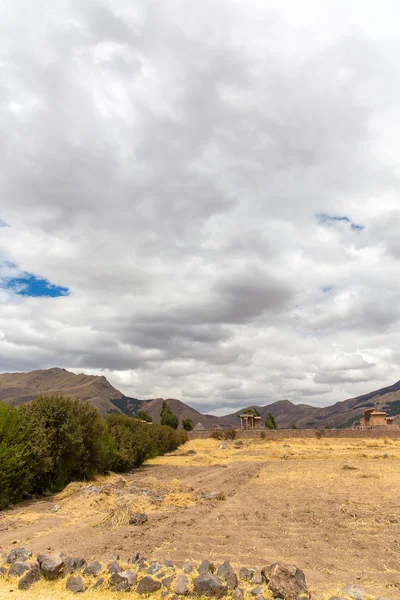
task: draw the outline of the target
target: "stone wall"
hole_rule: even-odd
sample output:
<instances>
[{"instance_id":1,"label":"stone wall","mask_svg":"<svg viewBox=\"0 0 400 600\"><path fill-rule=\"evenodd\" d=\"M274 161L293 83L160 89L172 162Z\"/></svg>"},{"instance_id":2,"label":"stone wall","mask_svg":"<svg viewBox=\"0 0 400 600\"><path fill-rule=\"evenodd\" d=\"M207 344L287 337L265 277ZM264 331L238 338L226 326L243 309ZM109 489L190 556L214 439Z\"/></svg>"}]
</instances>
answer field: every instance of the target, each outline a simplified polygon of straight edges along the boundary
<instances>
[{"instance_id":1,"label":"stone wall","mask_svg":"<svg viewBox=\"0 0 400 600\"><path fill-rule=\"evenodd\" d=\"M400 439L400 426L394 425L390 426L376 427L368 429L314 429L264 430L259 431L236 430L236 439L259 439L262 435L265 440L278 440L298 438L318 438L322 437L329 438L383 438ZM192 431L188 434L190 440L195 439L206 439L210 437L211 431Z\"/></svg>"}]
</instances>

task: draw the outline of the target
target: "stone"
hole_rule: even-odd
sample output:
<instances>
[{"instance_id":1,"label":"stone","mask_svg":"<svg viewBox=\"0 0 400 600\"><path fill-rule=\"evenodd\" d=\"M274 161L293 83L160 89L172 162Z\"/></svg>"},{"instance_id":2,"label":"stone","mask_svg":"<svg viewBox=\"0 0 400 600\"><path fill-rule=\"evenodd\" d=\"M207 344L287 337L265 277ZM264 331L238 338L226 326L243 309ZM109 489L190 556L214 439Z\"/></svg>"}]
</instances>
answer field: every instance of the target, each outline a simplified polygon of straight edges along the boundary
<instances>
[{"instance_id":1,"label":"stone","mask_svg":"<svg viewBox=\"0 0 400 600\"><path fill-rule=\"evenodd\" d=\"M227 576L226 578L227 586L229 590L235 590L238 584L238 579L236 573L232 570Z\"/></svg>"},{"instance_id":2,"label":"stone","mask_svg":"<svg viewBox=\"0 0 400 600\"><path fill-rule=\"evenodd\" d=\"M20 562L24 562L31 558L32 554L32 552L31 551L26 549L27 548L15 548L10 552L6 558L5 562L7 563L11 563L11 564L17 561Z\"/></svg>"},{"instance_id":3,"label":"stone","mask_svg":"<svg viewBox=\"0 0 400 600\"><path fill-rule=\"evenodd\" d=\"M8 571L6 567L2 566L0 568L0 575L7 575Z\"/></svg>"},{"instance_id":4,"label":"stone","mask_svg":"<svg viewBox=\"0 0 400 600\"><path fill-rule=\"evenodd\" d=\"M243 448L244 444L242 440L239 440L234 443L235 450L236 449Z\"/></svg>"},{"instance_id":5,"label":"stone","mask_svg":"<svg viewBox=\"0 0 400 600\"><path fill-rule=\"evenodd\" d=\"M51 510L52 513L56 513L60 511L61 509L61 505L56 504Z\"/></svg>"},{"instance_id":6,"label":"stone","mask_svg":"<svg viewBox=\"0 0 400 600\"><path fill-rule=\"evenodd\" d=\"M109 574L120 573L121 571L121 569L117 561L116 560L111 562L107 565L107 570Z\"/></svg>"},{"instance_id":7,"label":"stone","mask_svg":"<svg viewBox=\"0 0 400 600\"><path fill-rule=\"evenodd\" d=\"M193 570L195 566L193 563L185 563L182 568L185 573L188 574L192 573Z\"/></svg>"},{"instance_id":8,"label":"stone","mask_svg":"<svg viewBox=\"0 0 400 600\"><path fill-rule=\"evenodd\" d=\"M256 596L255 599L256 600L265 600L265 597L261 594L260 594ZM282 599L276 599L279 600L284 600Z\"/></svg>"},{"instance_id":9,"label":"stone","mask_svg":"<svg viewBox=\"0 0 400 600\"><path fill-rule=\"evenodd\" d=\"M200 575L208 573L214 573L215 569L215 567L213 563L212 563L208 560L203 560L199 566L198 571Z\"/></svg>"},{"instance_id":10,"label":"stone","mask_svg":"<svg viewBox=\"0 0 400 600\"><path fill-rule=\"evenodd\" d=\"M309 599L309 594L305 579L304 573L299 569L296 566L278 562L263 568L262 573L265 578L269 588L275 598L281 597L287 600L297 600L298 597L302 595Z\"/></svg>"},{"instance_id":11,"label":"stone","mask_svg":"<svg viewBox=\"0 0 400 600\"><path fill-rule=\"evenodd\" d=\"M175 567L174 563L170 560L164 560L162 564L167 568L170 569L174 569Z\"/></svg>"},{"instance_id":12,"label":"stone","mask_svg":"<svg viewBox=\"0 0 400 600\"><path fill-rule=\"evenodd\" d=\"M131 517L129 521L129 525L141 525L145 524L148 520L148 518L146 513L136 513Z\"/></svg>"},{"instance_id":13,"label":"stone","mask_svg":"<svg viewBox=\"0 0 400 600\"><path fill-rule=\"evenodd\" d=\"M351 584L347 584L347 585L343 587L341 591L345 595L349 596L352 600L366 600L366 595L367 595L366 591L362 588L358 586L355 586Z\"/></svg>"},{"instance_id":14,"label":"stone","mask_svg":"<svg viewBox=\"0 0 400 600\"><path fill-rule=\"evenodd\" d=\"M65 575L72 574L79 571L83 569L86 565L87 564L85 559L81 557L67 557L64 562L65 562L64 569L64 573Z\"/></svg>"},{"instance_id":15,"label":"stone","mask_svg":"<svg viewBox=\"0 0 400 600\"><path fill-rule=\"evenodd\" d=\"M231 597L231 600L244 600L244 593L243 589L239 588L238 588L234 590Z\"/></svg>"},{"instance_id":16,"label":"stone","mask_svg":"<svg viewBox=\"0 0 400 600\"><path fill-rule=\"evenodd\" d=\"M218 577L210 573L204 573L196 578L194 581L194 594L200 596L205 595L203 596L210 597L221 598L227 594L227 586L223 584L222 580Z\"/></svg>"},{"instance_id":17,"label":"stone","mask_svg":"<svg viewBox=\"0 0 400 600\"><path fill-rule=\"evenodd\" d=\"M40 580L40 570L38 566L34 564L25 574L19 581L18 586L18 590L26 590L30 588L32 584Z\"/></svg>"},{"instance_id":18,"label":"stone","mask_svg":"<svg viewBox=\"0 0 400 600\"><path fill-rule=\"evenodd\" d=\"M98 579L92 587L92 590L97 590L103 587L105 581L103 577L102 577Z\"/></svg>"},{"instance_id":19,"label":"stone","mask_svg":"<svg viewBox=\"0 0 400 600\"><path fill-rule=\"evenodd\" d=\"M172 576L166 577L163 579L162 580L162 585L169 590L170 590L174 579L174 575L170 575Z\"/></svg>"},{"instance_id":20,"label":"stone","mask_svg":"<svg viewBox=\"0 0 400 600\"><path fill-rule=\"evenodd\" d=\"M240 578L247 581L251 581L253 579L255 572L253 569L249 569L244 567L240 569L239 574ZM262 582L261 580L260 584Z\"/></svg>"},{"instance_id":21,"label":"stone","mask_svg":"<svg viewBox=\"0 0 400 600\"><path fill-rule=\"evenodd\" d=\"M49 580L53 580L57 578L63 571L65 564L66 557L61 553L53 553L55 554L43 555L39 555L37 558L40 568L45 578Z\"/></svg>"},{"instance_id":22,"label":"stone","mask_svg":"<svg viewBox=\"0 0 400 600\"><path fill-rule=\"evenodd\" d=\"M11 577L16 576L20 577L25 573L31 569L29 568L33 565L28 565L28 564L24 562L20 562L16 561L12 565L8 573L8 576Z\"/></svg>"},{"instance_id":23,"label":"stone","mask_svg":"<svg viewBox=\"0 0 400 600\"><path fill-rule=\"evenodd\" d=\"M263 575L262 572L258 571L256 572L255 572L253 576L252 581L255 585L259 585L263 584L265 580Z\"/></svg>"},{"instance_id":24,"label":"stone","mask_svg":"<svg viewBox=\"0 0 400 600\"><path fill-rule=\"evenodd\" d=\"M66 587L65 585L66 590L71 592L75 594L76 593L83 593L85 590L83 583L83 581L81 577L76 575L72 575L67 579L66 583Z\"/></svg>"},{"instance_id":25,"label":"stone","mask_svg":"<svg viewBox=\"0 0 400 600\"><path fill-rule=\"evenodd\" d=\"M84 570L83 573L84 576L92 576L97 577L101 571L102 570L102 566L101 565L98 561L94 561L94 562L87 565Z\"/></svg>"},{"instance_id":26,"label":"stone","mask_svg":"<svg viewBox=\"0 0 400 600\"><path fill-rule=\"evenodd\" d=\"M230 564L229 560L225 560L223 564L218 567L217 574L220 577L226 578L228 574L232 572L233 570Z\"/></svg>"},{"instance_id":27,"label":"stone","mask_svg":"<svg viewBox=\"0 0 400 600\"><path fill-rule=\"evenodd\" d=\"M166 572L165 570L161 570L157 572L156 575L157 578L160 579L164 578L166 576Z\"/></svg>"},{"instance_id":28,"label":"stone","mask_svg":"<svg viewBox=\"0 0 400 600\"><path fill-rule=\"evenodd\" d=\"M169 595L169 591L165 591L161 592L161 598L167 598Z\"/></svg>"},{"instance_id":29,"label":"stone","mask_svg":"<svg viewBox=\"0 0 400 600\"><path fill-rule=\"evenodd\" d=\"M125 570L127 571L122 571L117 573L113 573L110 578L110 587L117 591L130 591L132 587L136 584L137 576L135 572L130 570Z\"/></svg>"},{"instance_id":30,"label":"stone","mask_svg":"<svg viewBox=\"0 0 400 600\"><path fill-rule=\"evenodd\" d=\"M223 491L213 490L212 491L204 492L201 494L201 498L205 500L224 500L225 498L225 494Z\"/></svg>"},{"instance_id":31,"label":"stone","mask_svg":"<svg viewBox=\"0 0 400 600\"><path fill-rule=\"evenodd\" d=\"M148 574L153 575L160 571L162 568L162 564L158 562L154 561L150 563L150 566L147 571Z\"/></svg>"},{"instance_id":32,"label":"stone","mask_svg":"<svg viewBox=\"0 0 400 600\"><path fill-rule=\"evenodd\" d=\"M337 596L333 596L335 597L332 597L328 600L346 600L345 598ZM301 600L300 598L299 600ZM379 600L378 598L377 600Z\"/></svg>"},{"instance_id":33,"label":"stone","mask_svg":"<svg viewBox=\"0 0 400 600\"><path fill-rule=\"evenodd\" d=\"M189 592L189 583L188 578L184 575L179 575L175 584L174 589L174 593L177 595L187 595Z\"/></svg>"},{"instance_id":34,"label":"stone","mask_svg":"<svg viewBox=\"0 0 400 600\"><path fill-rule=\"evenodd\" d=\"M147 561L145 557L141 557L136 563L139 570L143 570L147 568L148 566L148 565Z\"/></svg>"},{"instance_id":35,"label":"stone","mask_svg":"<svg viewBox=\"0 0 400 600\"><path fill-rule=\"evenodd\" d=\"M138 562L140 558L140 557L139 553L136 553L130 557L127 562L129 563L127 564L134 564Z\"/></svg>"},{"instance_id":36,"label":"stone","mask_svg":"<svg viewBox=\"0 0 400 600\"><path fill-rule=\"evenodd\" d=\"M140 594L144 594L157 592L161 587L161 582L152 578L151 576L145 576L140 580L138 585L135 591Z\"/></svg>"},{"instance_id":37,"label":"stone","mask_svg":"<svg viewBox=\"0 0 400 600\"><path fill-rule=\"evenodd\" d=\"M251 595L256 596L263 594L264 590L264 587L262 586L257 586L251 590Z\"/></svg>"}]
</instances>

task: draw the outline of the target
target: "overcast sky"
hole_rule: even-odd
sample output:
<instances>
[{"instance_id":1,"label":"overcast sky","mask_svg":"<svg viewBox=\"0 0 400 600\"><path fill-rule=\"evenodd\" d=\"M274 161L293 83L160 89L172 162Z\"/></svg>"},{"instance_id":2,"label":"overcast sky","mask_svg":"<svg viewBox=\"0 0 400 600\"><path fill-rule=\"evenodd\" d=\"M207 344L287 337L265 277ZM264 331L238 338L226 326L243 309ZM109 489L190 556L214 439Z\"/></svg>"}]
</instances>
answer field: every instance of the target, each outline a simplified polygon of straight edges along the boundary
<instances>
[{"instance_id":1,"label":"overcast sky","mask_svg":"<svg viewBox=\"0 0 400 600\"><path fill-rule=\"evenodd\" d=\"M0 15L0 372L21 371L58 366L75 371L104 375L121 391L136 398L177 397L201 410L222 414L251 403L264 404L283 398L323 406L400 380L400 8L396 0L301 0L203 0L195 2L175 0L1 0Z\"/></svg>"}]
</instances>

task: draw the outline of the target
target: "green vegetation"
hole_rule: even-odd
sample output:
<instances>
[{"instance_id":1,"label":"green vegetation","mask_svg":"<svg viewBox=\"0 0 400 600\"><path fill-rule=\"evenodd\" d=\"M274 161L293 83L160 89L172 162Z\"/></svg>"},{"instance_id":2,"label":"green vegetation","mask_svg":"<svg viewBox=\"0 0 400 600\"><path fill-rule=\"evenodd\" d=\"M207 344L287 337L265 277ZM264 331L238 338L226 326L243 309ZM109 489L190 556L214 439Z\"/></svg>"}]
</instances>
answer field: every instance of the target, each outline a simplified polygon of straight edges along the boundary
<instances>
[{"instance_id":1,"label":"green vegetation","mask_svg":"<svg viewBox=\"0 0 400 600\"><path fill-rule=\"evenodd\" d=\"M148 422L152 422L152 417L144 410L139 410L135 416L133 417L135 418L142 421Z\"/></svg>"},{"instance_id":2,"label":"green vegetation","mask_svg":"<svg viewBox=\"0 0 400 600\"><path fill-rule=\"evenodd\" d=\"M257 408L248 408L244 410L243 410L241 414L247 414L256 416L260 416L260 413Z\"/></svg>"},{"instance_id":3,"label":"green vegetation","mask_svg":"<svg viewBox=\"0 0 400 600\"><path fill-rule=\"evenodd\" d=\"M224 433L224 439L227 440L233 440L235 439L237 434L236 430L232 430L234 429L230 430L226 430Z\"/></svg>"},{"instance_id":4,"label":"green vegetation","mask_svg":"<svg viewBox=\"0 0 400 600\"><path fill-rule=\"evenodd\" d=\"M92 404L60 396L38 397L30 403L16 408L0 404L0 510L32 493L39 494L45 491L59 491L71 481L91 479L94 475L110 471L123 472L139 466L145 460L174 450L188 439L185 431L177 432L169 427L144 423L126 416L111 414L104 419Z\"/></svg>"},{"instance_id":5,"label":"green vegetation","mask_svg":"<svg viewBox=\"0 0 400 600\"><path fill-rule=\"evenodd\" d=\"M176 414L172 413L172 412L165 399L162 404L162 408L160 414L160 424L164 426L168 426L176 430L179 424L179 420Z\"/></svg>"},{"instance_id":6,"label":"green vegetation","mask_svg":"<svg viewBox=\"0 0 400 600\"><path fill-rule=\"evenodd\" d=\"M194 427L193 424L192 420L189 418L182 420L182 426L185 431L192 431Z\"/></svg>"},{"instance_id":7,"label":"green vegetation","mask_svg":"<svg viewBox=\"0 0 400 600\"><path fill-rule=\"evenodd\" d=\"M291 428L293 429L297 429L297 425L296 424L292 424Z\"/></svg>"},{"instance_id":8,"label":"green vegetation","mask_svg":"<svg viewBox=\"0 0 400 600\"><path fill-rule=\"evenodd\" d=\"M212 431L209 437L212 439L220 440L222 439L222 435L221 431Z\"/></svg>"},{"instance_id":9,"label":"green vegetation","mask_svg":"<svg viewBox=\"0 0 400 600\"><path fill-rule=\"evenodd\" d=\"M273 412L268 412L265 422L265 427L271 430L276 429L276 424L275 419L272 413Z\"/></svg>"}]
</instances>

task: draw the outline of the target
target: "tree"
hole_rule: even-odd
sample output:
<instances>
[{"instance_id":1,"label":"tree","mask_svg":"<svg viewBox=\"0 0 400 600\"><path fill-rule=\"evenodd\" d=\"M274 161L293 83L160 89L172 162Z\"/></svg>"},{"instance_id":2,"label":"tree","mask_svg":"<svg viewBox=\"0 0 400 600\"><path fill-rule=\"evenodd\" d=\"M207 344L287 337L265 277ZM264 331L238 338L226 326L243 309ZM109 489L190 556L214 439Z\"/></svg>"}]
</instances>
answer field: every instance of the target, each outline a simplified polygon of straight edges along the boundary
<instances>
[{"instance_id":1,"label":"tree","mask_svg":"<svg viewBox=\"0 0 400 600\"><path fill-rule=\"evenodd\" d=\"M184 430L189 431L193 430L193 424L191 419L189 418L182 420L182 426Z\"/></svg>"},{"instance_id":2,"label":"tree","mask_svg":"<svg viewBox=\"0 0 400 600\"><path fill-rule=\"evenodd\" d=\"M136 413L135 418L139 420L148 422L152 422L152 417L144 410L139 410L137 414Z\"/></svg>"},{"instance_id":3,"label":"tree","mask_svg":"<svg viewBox=\"0 0 400 600\"><path fill-rule=\"evenodd\" d=\"M293 429L297 429L297 425L296 424L292 424L291 428Z\"/></svg>"},{"instance_id":4,"label":"tree","mask_svg":"<svg viewBox=\"0 0 400 600\"><path fill-rule=\"evenodd\" d=\"M272 430L275 429L276 429L276 424L275 419L272 413L273 412L268 412L265 422L265 427Z\"/></svg>"},{"instance_id":5,"label":"tree","mask_svg":"<svg viewBox=\"0 0 400 600\"><path fill-rule=\"evenodd\" d=\"M176 430L179 424L179 420L176 414L173 413L165 400L163 400L162 407L160 414L160 424L164 426L168 426Z\"/></svg>"}]
</instances>

